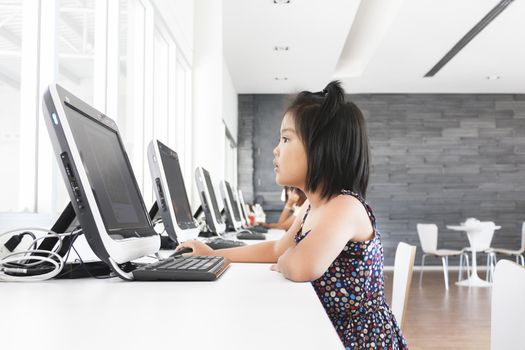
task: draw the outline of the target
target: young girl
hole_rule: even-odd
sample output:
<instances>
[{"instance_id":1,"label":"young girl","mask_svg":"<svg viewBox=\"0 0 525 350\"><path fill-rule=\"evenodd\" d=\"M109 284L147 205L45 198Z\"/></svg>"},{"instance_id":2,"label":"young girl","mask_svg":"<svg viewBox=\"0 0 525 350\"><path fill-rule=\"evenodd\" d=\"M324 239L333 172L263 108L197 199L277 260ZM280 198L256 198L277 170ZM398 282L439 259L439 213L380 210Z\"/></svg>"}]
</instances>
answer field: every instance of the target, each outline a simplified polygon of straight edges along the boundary
<instances>
[{"instance_id":1,"label":"young girl","mask_svg":"<svg viewBox=\"0 0 525 350\"><path fill-rule=\"evenodd\" d=\"M406 349L407 345L390 308L386 303L384 295L383 262L383 250L372 209L364 202L369 177L369 151L365 123L361 112L353 103L344 101L344 92L339 82L332 82L321 92L313 93L305 91L300 93L284 115L281 126L279 143L273 152L276 181L279 185L297 187L306 194L307 199L300 214L281 240L215 251L199 241L186 241L177 248L189 247L193 249L192 255L221 255L234 262L258 262L275 263L271 268L281 273L285 278L298 282L310 281L343 343L347 349Z\"/></svg>"}]
</instances>

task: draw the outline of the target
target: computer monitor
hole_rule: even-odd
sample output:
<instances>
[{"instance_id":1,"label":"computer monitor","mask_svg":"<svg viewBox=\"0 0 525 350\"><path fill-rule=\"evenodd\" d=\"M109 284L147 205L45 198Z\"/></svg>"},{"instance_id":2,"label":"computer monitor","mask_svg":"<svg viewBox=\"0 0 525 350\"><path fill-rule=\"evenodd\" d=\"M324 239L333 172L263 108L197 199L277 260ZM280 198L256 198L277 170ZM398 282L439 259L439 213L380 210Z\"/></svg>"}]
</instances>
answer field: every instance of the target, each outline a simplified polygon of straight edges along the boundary
<instances>
[{"instance_id":1,"label":"computer monitor","mask_svg":"<svg viewBox=\"0 0 525 350\"><path fill-rule=\"evenodd\" d=\"M243 224L237 201L231 186L228 181L220 181L220 189L221 193L224 203L226 214L227 219L234 230L238 230L242 229Z\"/></svg>"},{"instance_id":2,"label":"computer monitor","mask_svg":"<svg viewBox=\"0 0 525 350\"><path fill-rule=\"evenodd\" d=\"M171 240L175 242L198 238L199 230L192 214L177 153L159 141L154 139L150 143L148 147L148 158L150 171L156 197L158 209L166 231Z\"/></svg>"},{"instance_id":3,"label":"computer monitor","mask_svg":"<svg viewBox=\"0 0 525 350\"><path fill-rule=\"evenodd\" d=\"M116 124L113 120L95 109L57 84L51 84L45 93L43 99L43 108L45 121L62 176L64 180L73 208L89 244L94 253L103 261L109 264L120 277L131 280L131 275L123 271L118 265L157 252L160 246L160 238L153 228Z\"/></svg>"},{"instance_id":4,"label":"computer monitor","mask_svg":"<svg viewBox=\"0 0 525 350\"><path fill-rule=\"evenodd\" d=\"M246 204L244 200L242 190L239 189L238 192L238 196L239 200L238 202L241 209L241 213L245 221L246 226L250 226L250 221L248 213L248 209Z\"/></svg>"},{"instance_id":5,"label":"computer monitor","mask_svg":"<svg viewBox=\"0 0 525 350\"><path fill-rule=\"evenodd\" d=\"M205 169L201 167L197 167L195 174L196 183L201 201L203 212L204 210L206 223L210 231L219 234L226 232L226 224L223 222L216 197L214 188L209 172Z\"/></svg>"}]
</instances>

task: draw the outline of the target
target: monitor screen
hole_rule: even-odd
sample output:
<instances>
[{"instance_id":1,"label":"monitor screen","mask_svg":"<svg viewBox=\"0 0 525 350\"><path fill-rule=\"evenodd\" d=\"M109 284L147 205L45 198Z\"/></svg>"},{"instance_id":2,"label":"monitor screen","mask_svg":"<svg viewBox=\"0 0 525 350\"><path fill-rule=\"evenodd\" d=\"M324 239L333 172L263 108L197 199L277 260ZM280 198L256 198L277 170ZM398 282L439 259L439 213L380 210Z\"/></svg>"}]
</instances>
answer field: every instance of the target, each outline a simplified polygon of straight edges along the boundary
<instances>
[{"instance_id":1,"label":"monitor screen","mask_svg":"<svg viewBox=\"0 0 525 350\"><path fill-rule=\"evenodd\" d=\"M135 181L134 176L125 155L125 152L117 132L65 102L65 112L84 166L92 190L105 226L108 233L118 230L146 228L151 226L143 202L141 195Z\"/></svg>"},{"instance_id":2,"label":"monitor screen","mask_svg":"<svg viewBox=\"0 0 525 350\"><path fill-rule=\"evenodd\" d=\"M158 142L158 146L169 191L171 198L172 207L174 211L177 222L180 226L181 223L188 224L193 224L193 218L186 190L180 165L177 154L160 142Z\"/></svg>"},{"instance_id":3,"label":"monitor screen","mask_svg":"<svg viewBox=\"0 0 525 350\"><path fill-rule=\"evenodd\" d=\"M209 194L211 198L211 206L212 206L215 217L218 223L223 223L221 215L220 210L219 210L214 188L212 184L211 178L208 171L203 168L202 169L205 178L206 186L208 189Z\"/></svg>"},{"instance_id":4,"label":"monitor screen","mask_svg":"<svg viewBox=\"0 0 525 350\"><path fill-rule=\"evenodd\" d=\"M241 219L236 198L233 194L231 187L229 183L230 182L225 181L225 183L229 199L232 206L233 214L235 221L239 222L242 220Z\"/></svg>"}]
</instances>

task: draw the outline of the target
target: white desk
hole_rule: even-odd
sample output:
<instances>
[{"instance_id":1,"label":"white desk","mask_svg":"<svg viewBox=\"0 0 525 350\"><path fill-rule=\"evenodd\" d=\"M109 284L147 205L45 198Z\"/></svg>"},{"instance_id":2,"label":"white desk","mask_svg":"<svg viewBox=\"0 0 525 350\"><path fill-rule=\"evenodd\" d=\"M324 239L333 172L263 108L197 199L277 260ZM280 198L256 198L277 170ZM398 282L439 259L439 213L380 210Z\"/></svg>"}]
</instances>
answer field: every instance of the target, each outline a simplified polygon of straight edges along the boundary
<instances>
[{"instance_id":1,"label":"white desk","mask_svg":"<svg viewBox=\"0 0 525 350\"><path fill-rule=\"evenodd\" d=\"M294 283L283 278L281 274L270 270L270 264L233 264L220 279L214 282L126 282L116 278L105 280L84 279L78 280L56 280L34 283L0 283L0 349L127 349L343 349L342 345L332 325L310 283Z\"/></svg>"},{"instance_id":2,"label":"white desk","mask_svg":"<svg viewBox=\"0 0 525 350\"><path fill-rule=\"evenodd\" d=\"M470 275L467 279L460 281L456 282L456 285L460 286L479 287L489 287L493 284L482 279L478 276L477 269L477 262L476 253L480 251L479 247L477 245L478 236L483 234L482 228L478 225L447 225L446 227L451 230L458 231L465 231L468 237L472 254L472 271ZM494 226L492 229L497 230L501 228L501 226Z\"/></svg>"}]
</instances>

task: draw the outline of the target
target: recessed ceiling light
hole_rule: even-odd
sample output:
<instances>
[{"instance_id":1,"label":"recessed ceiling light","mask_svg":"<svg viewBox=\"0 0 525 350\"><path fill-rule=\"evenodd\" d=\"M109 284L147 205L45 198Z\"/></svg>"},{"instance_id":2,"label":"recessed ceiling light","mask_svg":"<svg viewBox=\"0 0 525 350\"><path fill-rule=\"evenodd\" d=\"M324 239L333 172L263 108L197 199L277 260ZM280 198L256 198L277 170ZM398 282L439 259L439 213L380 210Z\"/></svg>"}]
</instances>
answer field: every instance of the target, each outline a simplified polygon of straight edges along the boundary
<instances>
[{"instance_id":1,"label":"recessed ceiling light","mask_svg":"<svg viewBox=\"0 0 525 350\"><path fill-rule=\"evenodd\" d=\"M274 51L289 51L289 46L274 46Z\"/></svg>"},{"instance_id":2,"label":"recessed ceiling light","mask_svg":"<svg viewBox=\"0 0 525 350\"><path fill-rule=\"evenodd\" d=\"M499 80L500 78L501 77L497 75L493 75L491 76L487 76L486 79L489 80Z\"/></svg>"},{"instance_id":3,"label":"recessed ceiling light","mask_svg":"<svg viewBox=\"0 0 525 350\"><path fill-rule=\"evenodd\" d=\"M291 0L273 0L273 3L276 4L280 5L283 4L289 4Z\"/></svg>"},{"instance_id":4,"label":"recessed ceiling light","mask_svg":"<svg viewBox=\"0 0 525 350\"><path fill-rule=\"evenodd\" d=\"M285 81L289 79L286 77L274 77L274 80L279 81Z\"/></svg>"}]
</instances>

